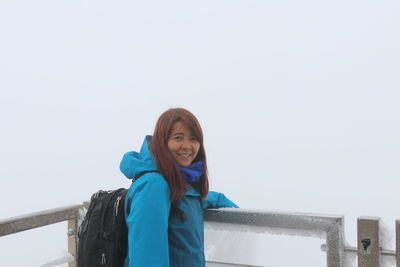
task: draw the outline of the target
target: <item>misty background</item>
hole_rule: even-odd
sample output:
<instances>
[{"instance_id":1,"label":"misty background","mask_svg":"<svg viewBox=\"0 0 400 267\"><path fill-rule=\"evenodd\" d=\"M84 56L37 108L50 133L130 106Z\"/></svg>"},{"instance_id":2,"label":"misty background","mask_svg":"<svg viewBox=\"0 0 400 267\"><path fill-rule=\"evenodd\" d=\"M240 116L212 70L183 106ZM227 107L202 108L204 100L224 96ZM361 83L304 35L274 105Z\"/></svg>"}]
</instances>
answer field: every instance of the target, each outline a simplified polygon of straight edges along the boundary
<instances>
[{"instance_id":1,"label":"misty background","mask_svg":"<svg viewBox=\"0 0 400 267\"><path fill-rule=\"evenodd\" d=\"M389 236L393 235L394 220L398 218L400 159L400 49L400 1L292 1L223 0L217 1L53 1L1 0L0 5L0 135L1 219L85 201L97 190L129 187L130 183L119 171L119 161L126 151L139 149L146 134L151 134L158 116L169 107L185 107L195 114L203 127L212 190L223 192L243 208L345 215L346 240L356 247L356 218L361 215L380 216L387 225ZM37 266L61 257L67 252L66 222L0 238L1 266ZM247 246L247 255L257 258L257 263L273 266L324 266L327 255L318 248L325 241L316 239L302 243L293 237L280 246L273 245L285 238L281 236L267 236L271 243L260 245L260 235L244 238L254 246ZM389 237L384 248L393 249L395 244ZM290 253L303 255L290 264ZM224 236L220 241L221 247L228 244Z\"/></svg>"}]
</instances>

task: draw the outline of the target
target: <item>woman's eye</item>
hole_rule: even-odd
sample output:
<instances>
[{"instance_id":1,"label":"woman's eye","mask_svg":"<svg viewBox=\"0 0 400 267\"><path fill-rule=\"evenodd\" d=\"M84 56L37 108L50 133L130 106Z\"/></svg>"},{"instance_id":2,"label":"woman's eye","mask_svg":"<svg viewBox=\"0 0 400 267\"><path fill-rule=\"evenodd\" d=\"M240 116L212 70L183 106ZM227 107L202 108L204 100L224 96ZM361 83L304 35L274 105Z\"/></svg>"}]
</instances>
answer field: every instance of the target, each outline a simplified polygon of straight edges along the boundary
<instances>
[{"instance_id":1,"label":"woman's eye","mask_svg":"<svg viewBox=\"0 0 400 267\"><path fill-rule=\"evenodd\" d=\"M181 139L182 141L182 137L180 136L176 136L175 139L176 140L180 141Z\"/></svg>"}]
</instances>

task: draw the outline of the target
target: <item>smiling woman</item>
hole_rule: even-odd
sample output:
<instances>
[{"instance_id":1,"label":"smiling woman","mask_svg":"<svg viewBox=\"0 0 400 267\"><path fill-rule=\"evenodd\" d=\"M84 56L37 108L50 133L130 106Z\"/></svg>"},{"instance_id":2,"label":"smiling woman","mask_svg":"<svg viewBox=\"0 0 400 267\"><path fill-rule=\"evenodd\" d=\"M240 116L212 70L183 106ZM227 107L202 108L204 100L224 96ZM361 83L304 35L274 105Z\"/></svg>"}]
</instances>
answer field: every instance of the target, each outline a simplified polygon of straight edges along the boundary
<instances>
[{"instance_id":1,"label":"smiling woman","mask_svg":"<svg viewBox=\"0 0 400 267\"><path fill-rule=\"evenodd\" d=\"M197 185L202 198L206 198L209 186L206 155L203 140L203 131L197 119L192 113L185 109L181 108L174 108L166 111L158 118L153 135L149 142L150 150L156 161L158 171L162 174L170 186L171 200L175 201L184 195L187 189L187 183L182 177L182 170L186 170L192 163L197 163L193 166L201 165L202 169L200 178ZM187 154L191 154L190 158Z\"/></svg>"},{"instance_id":2,"label":"smiling woman","mask_svg":"<svg viewBox=\"0 0 400 267\"><path fill-rule=\"evenodd\" d=\"M180 108L168 110L161 115L156 124L153 136L147 136L139 153L131 151L125 154L121 162L120 168L126 177L132 179L140 178L132 184L125 198L125 218L128 228L128 254L125 261L125 266L134 267L164 266L183 267L191 266L196 267L205 267L204 244L204 234L203 211L208 208L229 207L238 207L221 193L209 191L206 156L203 141L203 134L199 123L195 116L187 110Z\"/></svg>"}]
</instances>

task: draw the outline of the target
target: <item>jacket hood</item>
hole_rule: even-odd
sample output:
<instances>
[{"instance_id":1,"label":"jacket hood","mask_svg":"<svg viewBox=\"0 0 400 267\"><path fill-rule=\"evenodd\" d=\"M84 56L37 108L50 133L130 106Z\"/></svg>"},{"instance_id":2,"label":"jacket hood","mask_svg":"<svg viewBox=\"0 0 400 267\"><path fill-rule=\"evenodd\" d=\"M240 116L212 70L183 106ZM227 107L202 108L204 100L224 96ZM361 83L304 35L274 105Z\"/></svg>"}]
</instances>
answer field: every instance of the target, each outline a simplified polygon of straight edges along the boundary
<instances>
[{"instance_id":1,"label":"jacket hood","mask_svg":"<svg viewBox=\"0 0 400 267\"><path fill-rule=\"evenodd\" d=\"M138 174L145 171L152 171L157 170L156 163L154 158L151 153L149 149L148 143L152 136L146 136L143 143L139 153L134 151L132 151L125 153L122 160L121 159L120 168L121 171L127 178L132 179Z\"/></svg>"}]
</instances>

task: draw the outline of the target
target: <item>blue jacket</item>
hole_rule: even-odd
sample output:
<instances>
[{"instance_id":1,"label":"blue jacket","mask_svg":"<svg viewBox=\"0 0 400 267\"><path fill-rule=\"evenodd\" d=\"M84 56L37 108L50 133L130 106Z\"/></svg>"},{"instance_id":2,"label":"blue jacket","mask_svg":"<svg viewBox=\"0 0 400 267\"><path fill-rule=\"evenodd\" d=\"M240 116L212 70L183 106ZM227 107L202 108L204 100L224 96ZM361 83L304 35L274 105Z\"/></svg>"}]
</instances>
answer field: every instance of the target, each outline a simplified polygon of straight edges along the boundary
<instances>
[{"instance_id":1,"label":"blue jacket","mask_svg":"<svg viewBox=\"0 0 400 267\"><path fill-rule=\"evenodd\" d=\"M176 214L170 214L171 207L169 185L162 175L156 172L151 172L145 174L131 185L125 200L125 212L128 229L128 254L125 261L125 267L205 267L203 210L207 208L228 207L238 207L221 193L210 191L206 200L202 200L199 192L194 189L188 190L183 198L176 202L176 207L185 213L185 220ZM144 171L157 170L155 161L148 148L149 135L145 140L139 153L135 152L127 152L122 159L120 166L121 171L126 177L131 179L139 173Z\"/></svg>"}]
</instances>

